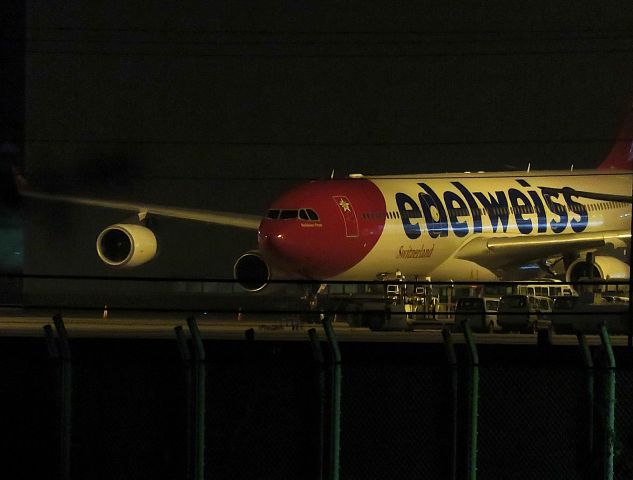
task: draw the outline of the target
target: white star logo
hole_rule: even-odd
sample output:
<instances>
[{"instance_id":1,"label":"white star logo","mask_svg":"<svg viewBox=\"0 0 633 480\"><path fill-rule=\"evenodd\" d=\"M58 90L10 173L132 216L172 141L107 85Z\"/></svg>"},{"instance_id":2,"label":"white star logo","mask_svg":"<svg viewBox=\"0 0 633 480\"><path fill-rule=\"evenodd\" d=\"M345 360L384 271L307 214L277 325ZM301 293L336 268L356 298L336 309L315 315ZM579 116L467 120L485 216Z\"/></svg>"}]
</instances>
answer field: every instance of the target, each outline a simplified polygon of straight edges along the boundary
<instances>
[{"instance_id":1,"label":"white star logo","mask_svg":"<svg viewBox=\"0 0 633 480\"><path fill-rule=\"evenodd\" d=\"M341 208L343 212L351 212L350 203L341 198L339 205Z\"/></svg>"}]
</instances>

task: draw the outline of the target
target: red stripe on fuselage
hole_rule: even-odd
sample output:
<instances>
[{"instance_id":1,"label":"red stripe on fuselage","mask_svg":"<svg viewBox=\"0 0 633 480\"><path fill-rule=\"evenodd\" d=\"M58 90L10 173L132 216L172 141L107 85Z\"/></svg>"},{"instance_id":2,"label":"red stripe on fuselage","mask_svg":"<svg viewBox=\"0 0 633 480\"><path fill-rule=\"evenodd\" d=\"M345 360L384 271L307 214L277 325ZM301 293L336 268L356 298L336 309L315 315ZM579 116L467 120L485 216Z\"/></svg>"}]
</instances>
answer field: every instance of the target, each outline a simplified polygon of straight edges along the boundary
<instances>
[{"instance_id":1,"label":"red stripe on fuselage","mask_svg":"<svg viewBox=\"0 0 633 480\"><path fill-rule=\"evenodd\" d=\"M360 262L377 243L384 229L386 214L385 200L380 190L371 181L363 179L315 181L300 185L282 195L273 202L269 209L282 210L312 209L318 214L319 220L289 219L263 219L258 234L259 248L268 261L274 266L287 273L315 279L331 278L344 272Z\"/></svg>"}]
</instances>

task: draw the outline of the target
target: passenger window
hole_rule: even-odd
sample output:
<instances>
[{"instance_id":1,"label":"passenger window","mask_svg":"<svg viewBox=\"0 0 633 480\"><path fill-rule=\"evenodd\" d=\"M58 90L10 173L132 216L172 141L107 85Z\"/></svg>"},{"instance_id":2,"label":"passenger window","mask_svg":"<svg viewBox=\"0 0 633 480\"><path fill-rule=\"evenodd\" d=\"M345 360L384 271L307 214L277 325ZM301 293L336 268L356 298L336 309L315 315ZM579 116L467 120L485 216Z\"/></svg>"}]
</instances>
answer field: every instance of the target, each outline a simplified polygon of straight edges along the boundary
<instances>
[{"instance_id":1,"label":"passenger window","mask_svg":"<svg viewBox=\"0 0 633 480\"><path fill-rule=\"evenodd\" d=\"M299 218L303 220L309 220L308 214L307 213L305 209L301 209L299 212Z\"/></svg>"},{"instance_id":2,"label":"passenger window","mask_svg":"<svg viewBox=\"0 0 633 480\"><path fill-rule=\"evenodd\" d=\"M319 218L317 214L314 210L310 209L306 209L307 213L310 220L317 221L319 220Z\"/></svg>"},{"instance_id":3,"label":"passenger window","mask_svg":"<svg viewBox=\"0 0 633 480\"><path fill-rule=\"evenodd\" d=\"M267 214L267 218L272 219L277 219L279 216L280 211L275 209L270 209Z\"/></svg>"}]
</instances>

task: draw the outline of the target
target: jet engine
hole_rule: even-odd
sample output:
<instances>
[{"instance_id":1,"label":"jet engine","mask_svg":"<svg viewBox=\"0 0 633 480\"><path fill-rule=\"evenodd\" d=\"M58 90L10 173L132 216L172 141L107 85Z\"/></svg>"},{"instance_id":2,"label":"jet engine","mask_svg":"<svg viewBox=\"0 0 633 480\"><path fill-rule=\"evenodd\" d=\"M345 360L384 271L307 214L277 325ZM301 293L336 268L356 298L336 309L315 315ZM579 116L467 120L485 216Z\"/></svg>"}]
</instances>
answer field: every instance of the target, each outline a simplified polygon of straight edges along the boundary
<instances>
[{"instance_id":1,"label":"jet engine","mask_svg":"<svg viewBox=\"0 0 633 480\"><path fill-rule=\"evenodd\" d=\"M145 226L136 224L125 224L121 223L112 225L104 229L98 236L96 242L97 252L101 260L112 267L131 268L141 265L151 260L156 255L157 249L157 241L153 232Z\"/></svg>"},{"instance_id":2,"label":"jet engine","mask_svg":"<svg viewBox=\"0 0 633 480\"><path fill-rule=\"evenodd\" d=\"M630 270L629 265L614 257L608 256L597 256L594 258L593 271L593 278L597 280L629 280ZM591 264L585 260L581 259L577 259L569 266L566 272L566 280L569 282L574 282L581 278L585 278L590 276L591 268Z\"/></svg>"},{"instance_id":3,"label":"jet engine","mask_svg":"<svg viewBox=\"0 0 633 480\"><path fill-rule=\"evenodd\" d=\"M273 272L271 267L262 256L258 250L252 250L240 256L235 262L233 270L235 279L241 287L252 292L256 292L265 288L272 277Z\"/></svg>"}]
</instances>

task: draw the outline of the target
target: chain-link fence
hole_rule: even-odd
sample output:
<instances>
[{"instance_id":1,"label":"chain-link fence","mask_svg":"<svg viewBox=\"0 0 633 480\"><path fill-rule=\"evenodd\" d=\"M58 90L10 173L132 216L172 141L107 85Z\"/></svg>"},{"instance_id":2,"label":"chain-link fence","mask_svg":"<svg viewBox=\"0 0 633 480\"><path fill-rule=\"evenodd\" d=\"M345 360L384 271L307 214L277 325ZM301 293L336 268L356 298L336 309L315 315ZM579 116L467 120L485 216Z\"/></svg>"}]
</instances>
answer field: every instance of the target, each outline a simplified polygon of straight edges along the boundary
<instances>
[{"instance_id":1,"label":"chain-link fence","mask_svg":"<svg viewBox=\"0 0 633 480\"><path fill-rule=\"evenodd\" d=\"M453 445L458 478L465 478L469 441L470 406L467 385L472 373L464 345L457 345L457 369L449 367L442 343L341 343L342 363L340 479L424 478L451 479ZM328 478L330 417L336 413L329 402L332 391L327 346L323 370L314 362L307 337L305 342L206 341L205 478L232 479ZM477 477L483 479L596 479L603 471L606 409L605 388L608 371L599 345L591 348L596 368L586 369L579 347L557 345L544 350L533 345L480 345L477 439ZM187 457L190 377L173 341L155 340L86 340L72 339L72 393L71 478L186 478L191 472ZM60 398L56 360L47 359L44 339L2 339L0 343L4 422L1 431L6 448L3 463L12 478L55 477L58 470L60 431L58 416ZM615 453L615 479L633 478L633 372L630 349L619 347L616 352ZM453 390L453 372L457 372L458 390Z\"/></svg>"}]
</instances>

